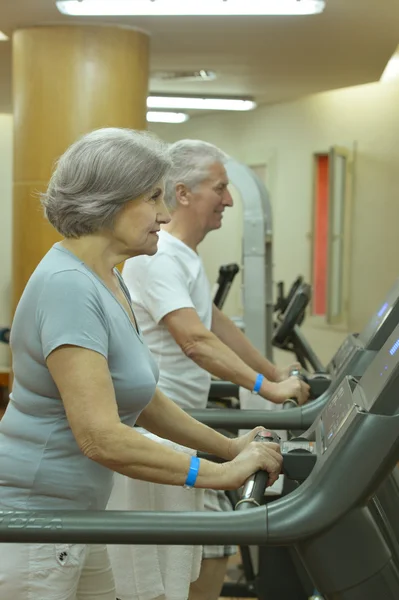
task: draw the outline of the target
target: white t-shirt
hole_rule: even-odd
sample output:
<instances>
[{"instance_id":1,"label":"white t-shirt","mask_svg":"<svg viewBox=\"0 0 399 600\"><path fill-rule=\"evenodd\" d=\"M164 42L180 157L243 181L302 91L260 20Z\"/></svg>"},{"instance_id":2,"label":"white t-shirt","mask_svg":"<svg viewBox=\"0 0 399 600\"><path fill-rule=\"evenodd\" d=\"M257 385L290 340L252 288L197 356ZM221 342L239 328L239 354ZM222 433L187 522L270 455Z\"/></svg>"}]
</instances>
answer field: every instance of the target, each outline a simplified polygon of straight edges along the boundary
<instances>
[{"instance_id":1,"label":"white t-shirt","mask_svg":"<svg viewBox=\"0 0 399 600\"><path fill-rule=\"evenodd\" d=\"M181 241L165 231L159 233L158 252L152 256L145 255L133 258L125 262L122 274L131 295L133 307L144 338L158 366L160 373L158 387L182 408L205 408L212 376L184 354L164 324L160 322L170 312L184 308L194 308L205 327L210 331L212 319L212 300L210 286L201 259L198 254Z\"/></svg>"}]
</instances>

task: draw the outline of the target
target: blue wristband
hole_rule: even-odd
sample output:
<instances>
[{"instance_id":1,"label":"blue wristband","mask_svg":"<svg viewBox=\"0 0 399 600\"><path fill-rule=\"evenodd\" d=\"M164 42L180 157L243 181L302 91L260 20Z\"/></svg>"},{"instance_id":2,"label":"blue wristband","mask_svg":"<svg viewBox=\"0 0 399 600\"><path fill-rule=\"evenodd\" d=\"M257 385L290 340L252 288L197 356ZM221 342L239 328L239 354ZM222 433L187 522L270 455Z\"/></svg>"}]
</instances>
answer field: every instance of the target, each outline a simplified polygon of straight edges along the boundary
<instances>
[{"instance_id":1,"label":"blue wristband","mask_svg":"<svg viewBox=\"0 0 399 600\"><path fill-rule=\"evenodd\" d=\"M254 387L252 391L253 394L258 394L260 390L262 383L264 379L264 375L260 374L258 374L256 379Z\"/></svg>"},{"instance_id":2,"label":"blue wristband","mask_svg":"<svg viewBox=\"0 0 399 600\"><path fill-rule=\"evenodd\" d=\"M196 456L192 456L191 459L189 470L188 472L186 481L184 485L185 488L193 488L196 482L199 470L200 464L200 459Z\"/></svg>"}]
</instances>

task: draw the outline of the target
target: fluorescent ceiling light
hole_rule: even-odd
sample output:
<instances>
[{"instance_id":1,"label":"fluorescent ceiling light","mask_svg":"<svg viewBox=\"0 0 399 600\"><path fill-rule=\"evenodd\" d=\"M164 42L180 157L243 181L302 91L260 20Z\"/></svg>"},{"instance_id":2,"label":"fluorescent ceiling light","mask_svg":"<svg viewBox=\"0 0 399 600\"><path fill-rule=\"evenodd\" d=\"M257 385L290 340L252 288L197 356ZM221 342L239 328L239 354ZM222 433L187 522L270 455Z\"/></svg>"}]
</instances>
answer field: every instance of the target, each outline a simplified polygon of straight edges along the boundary
<instances>
[{"instance_id":1,"label":"fluorescent ceiling light","mask_svg":"<svg viewBox=\"0 0 399 600\"><path fill-rule=\"evenodd\" d=\"M325 0L58 0L56 3L59 11L64 14L79 16L89 16L102 15L106 16L119 15L147 16L164 15L174 16L181 15L191 16L198 15L242 15L305 15L323 12L325 4Z\"/></svg>"},{"instance_id":2,"label":"fluorescent ceiling light","mask_svg":"<svg viewBox=\"0 0 399 600\"><path fill-rule=\"evenodd\" d=\"M380 81L383 82L391 81L399 78L399 49L391 58L387 64L385 69L381 77Z\"/></svg>"},{"instance_id":3,"label":"fluorescent ceiling light","mask_svg":"<svg viewBox=\"0 0 399 600\"><path fill-rule=\"evenodd\" d=\"M147 99L147 107L153 109L182 109L205 110L218 110L241 111L246 111L254 109L256 107L256 103L251 100L214 98L179 97L163 96L149 96Z\"/></svg>"},{"instance_id":4,"label":"fluorescent ceiling light","mask_svg":"<svg viewBox=\"0 0 399 600\"><path fill-rule=\"evenodd\" d=\"M8 41L9 39L10 38L1 31L0 32L0 41Z\"/></svg>"},{"instance_id":5,"label":"fluorescent ceiling light","mask_svg":"<svg viewBox=\"0 0 399 600\"><path fill-rule=\"evenodd\" d=\"M170 123L183 123L189 119L188 115L184 113L152 111L147 111L147 122Z\"/></svg>"}]
</instances>

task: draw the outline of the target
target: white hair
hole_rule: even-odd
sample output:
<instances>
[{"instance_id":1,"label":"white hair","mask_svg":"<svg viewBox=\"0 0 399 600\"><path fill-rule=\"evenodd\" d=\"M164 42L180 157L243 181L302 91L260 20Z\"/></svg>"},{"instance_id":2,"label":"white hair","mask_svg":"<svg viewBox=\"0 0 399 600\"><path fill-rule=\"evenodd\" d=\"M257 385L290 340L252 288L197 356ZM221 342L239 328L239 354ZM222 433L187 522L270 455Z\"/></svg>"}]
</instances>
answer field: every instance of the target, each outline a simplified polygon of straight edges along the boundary
<instances>
[{"instance_id":1,"label":"white hair","mask_svg":"<svg viewBox=\"0 0 399 600\"><path fill-rule=\"evenodd\" d=\"M171 165L167 145L152 134L146 132L116 128L105 128L90 132L73 143L59 159L50 181L46 192L40 196L47 220L66 238L77 238L83 235L92 234L104 229L112 229L115 217L125 203L148 192L164 178Z\"/></svg>"},{"instance_id":2,"label":"white hair","mask_svg":"<svg viewBox=\"0 0 399 600\"><path fill-rule=\"evenodd\" d=\"M172 163L172 167L168 171L165 183L165 201L169 208L173 209L176 208L176 184L183 183L188 189L192 190L209 177L209 172L210 168L214 163L219 162L223 164L229 159L228 155L212 144L199 140L184 139L174 143L169 146L169 152Z\"/></svg>"}]
</instances>

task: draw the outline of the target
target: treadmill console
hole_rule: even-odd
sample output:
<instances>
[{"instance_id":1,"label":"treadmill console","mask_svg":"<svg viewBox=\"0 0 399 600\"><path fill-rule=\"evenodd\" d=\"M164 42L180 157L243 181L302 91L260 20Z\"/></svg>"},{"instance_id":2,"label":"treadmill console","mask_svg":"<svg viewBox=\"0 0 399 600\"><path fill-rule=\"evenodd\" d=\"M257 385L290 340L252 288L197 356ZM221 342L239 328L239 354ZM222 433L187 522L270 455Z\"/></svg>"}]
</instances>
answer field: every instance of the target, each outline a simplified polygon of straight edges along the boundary
<instances>
[{"instance_id":1,"label":"treadmill console","mask_svg":"<svg viewBox=\"0 0 399 600\"><path fill-rule=\"evenodd\" d=\"M363 399L362 401L367 410L372 411L373 406L377 412L381 411L384 412L389 401L388 395L393 393L397 395L395 387L389 384L399 377L399 325L398 325L361 379L359 393ZM355 392L355 396L359 395Z\"/></svg>"},{"instance_id":2,"label":"treadmill console","mask_svg":"<svg viewBox=\"0 0 399 600\"><path fill-rule=\"evenodd\" d=\"M395 324L399 321L398 317L399 311L399 280L397 280L394 285L389 291L385 300L363 330L359 335L359 338L363 345L372 350L379 350L381 346L381 338L384 342L390 332L388 328L387 318L391 316L394 320Z\"/></svg>"},{"instance_id":3,"label":"treadmill console","mask_svg":"<svg viewBox=\"0 0 399 600\"><path fill-rule=\"evenodd\" d=\"M358 337L352 334L347 336L347 337L341 345L331 360L327 368L328 371L333 377L338 375L338 374L344 366L356 353L364 350L364 347L362 343L360 343Z\"/></svg>"},{"instance_id":4,"label":"treadmill console","mask_svg":"<svg viewBox=\"0 0 399 600\"><path fill-rule=\"evenodd\" d=\"M311 440L315 431L318 451L326 458L330 455L328 451L338 437L341 437L359 413L373 413L385 415L392 414L393 407L397 407L397 394L399 387L399 324L398 324L370 365L354 390L351 384L351 378L347 376L341 382L315 422L305 437Z\"/></svg>"},{"instance_id":5,"label":"treadmill console","mask_svg":"<svg viewBox=\"0 0 399 600\"><path fill-rule=\"evenodd\" d=\"M321 441L322 445L322 454L326 451L331 444L338 433L341 429L347 418L355 406L352 391L348 379L345 379L339 387L327 405L322 412L320 420Z\"/></svg>"}]
</instances>

